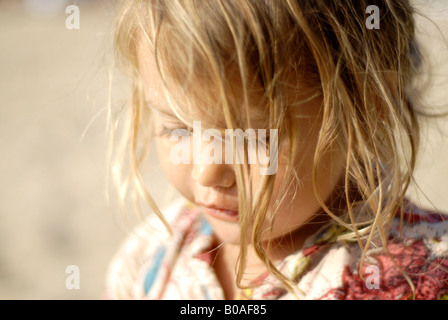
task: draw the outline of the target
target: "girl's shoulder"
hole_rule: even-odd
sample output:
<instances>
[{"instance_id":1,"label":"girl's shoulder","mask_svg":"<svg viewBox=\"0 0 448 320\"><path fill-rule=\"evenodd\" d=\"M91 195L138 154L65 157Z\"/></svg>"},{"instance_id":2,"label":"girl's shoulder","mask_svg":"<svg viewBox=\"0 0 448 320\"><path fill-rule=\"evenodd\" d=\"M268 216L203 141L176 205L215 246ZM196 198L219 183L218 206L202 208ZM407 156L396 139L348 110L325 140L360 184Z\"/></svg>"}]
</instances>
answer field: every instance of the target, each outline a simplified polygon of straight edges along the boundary
<instances>
[{"instance_id":1,"label":"girl's shoulder","mask_svg":"<svg viewBox=\"0 0 448 320\"><path fill-rule=\"evenodd\" d=\"M441 299L448 299L448 215L422 209L407 201L403 211L397 214L391 224L386 248L371 246L363 259L363 251L356 242L337 242L338 236L344 232L345 228L335 223L326 225L307 241L303 249L287 257L277 266L285 276L297 283L295 295L286 291L275 277L267 274L263 275L254 282L254 289L243 291L241 298L246 299L334 299L344 300L349 299L363 300L368 299L424 299L428 300Z\"/></svg>"},{"instance_id":2,"label":"girl's shoulder","mask_svg":"<svg viewBox=\"0 0 448 320\"><path fill-rule=\"evenodd\" d=\"M446 242L448 234L448 213L444 213L422 208L416 205L410 201L406 201L402 211L396 214L389 229L390 235L392 238L407 239L431 239L435 242Z\"/></svg>"},{"instance_id":3,"label":"girl's shoulder","mask_svg":"<svg viewBox=\"0 0 448 320\"><path fill-rule=\"evenodd\" d=\"M127 236L110 263L106 279L106 287L105 298L116 299L144 299L148 292L148 288L152 287L153 293L163 289L156 286L163 286L163 282L155 280L169 275L170 264L175 262L178 255L188 238L193 238L200 230L199 226L201 221L200 213L183 199L175 202L163 211L164 216L171 227L172 235L158 217L154 213L141 223Z\"/></svg>"},{"instance_id":4,"label":"girl's shoulder","mask_svg":"<svg viewBox=\"0 0 448 320\"><path fill-rule=\"evenodd\" d=\"M389 240L387 244L387 250L379 249L373 249L368 252L365 266L361 268L361 276L347 266L343 275L345 291L344 299L410 299L427 300L448 299L448 214L423 209L410 202L406 202L402 212L397 213L389 229ZM359 259L355 267L359 268Z\"/></svg>"},{"instance_id":5,"label":"girl's shoulder","mask_svg":"<svg viewBox=\"0 0 448 320\"><path fill-rule=\"evenodd\" d=\"M325 256L315 267L326 275L332 275L336 279L324 294L321 290L319 299L422 299L426 300L443 299L448 299L448 215L423 209L408 201L401 211L397 213L390 226L386 250L381 246L373 247L367 251L364 259L362 259L362 251L357 244L347 246L335 243L330 247Z\"/></svg>"}]
</instances>

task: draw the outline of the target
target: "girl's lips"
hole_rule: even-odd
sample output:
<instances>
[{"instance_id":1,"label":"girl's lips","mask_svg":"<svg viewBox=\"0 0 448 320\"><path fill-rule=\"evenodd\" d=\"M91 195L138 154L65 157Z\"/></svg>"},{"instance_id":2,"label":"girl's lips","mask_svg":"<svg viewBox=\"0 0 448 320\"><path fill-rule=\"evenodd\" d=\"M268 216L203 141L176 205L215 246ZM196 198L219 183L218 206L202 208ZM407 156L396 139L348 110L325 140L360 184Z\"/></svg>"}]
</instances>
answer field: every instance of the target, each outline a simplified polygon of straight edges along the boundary
<instances>
[{"instance_id":1,"label":"girl's lips","mask_svg":"<svg viewBox=\"0 0 448 320\"><path fill-rule=\"evenodd\" d=\"M202 206L203 211L207 214L215 218L226 221L231 222L238 222L238 211L224 209L212 207L208 207Z\"/></svg>"}]
</instances>

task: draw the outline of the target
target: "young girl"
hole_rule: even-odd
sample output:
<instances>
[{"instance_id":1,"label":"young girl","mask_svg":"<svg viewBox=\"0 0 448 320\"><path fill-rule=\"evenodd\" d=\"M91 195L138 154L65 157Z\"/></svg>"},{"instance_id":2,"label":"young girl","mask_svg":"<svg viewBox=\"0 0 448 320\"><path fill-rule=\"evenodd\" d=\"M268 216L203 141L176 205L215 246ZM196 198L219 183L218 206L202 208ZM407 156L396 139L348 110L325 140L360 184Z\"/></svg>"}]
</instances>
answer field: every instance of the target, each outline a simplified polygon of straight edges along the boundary
<instances>
[{"instance_id":1,"label":"young girl","mask_svg":"<svg viewBox=\"0 0 448 320\"><path fill-rule=\"evenodd\" d=\"M155 212L131 234L113 260L108 277L107 295L111 298L131 299L448 299L448 241L446 215L421 210L404 197L411 181L417 153L419 132L414 81L421 59L415 38L414 11L408 1L209 0L127 0L119 14L116 36L116 47L121 65L133 79L134 89L126 120L124 158L118 159L114 170L122 198L138 193ZM149 195L144 176L152 137L165 175L184 198L162 212ZM243 144L237 142L237 132L245 132ZM255 155L268 157L268 164ZM213 133L203 138L205 129Z\"/></svg>"}]
</instances>

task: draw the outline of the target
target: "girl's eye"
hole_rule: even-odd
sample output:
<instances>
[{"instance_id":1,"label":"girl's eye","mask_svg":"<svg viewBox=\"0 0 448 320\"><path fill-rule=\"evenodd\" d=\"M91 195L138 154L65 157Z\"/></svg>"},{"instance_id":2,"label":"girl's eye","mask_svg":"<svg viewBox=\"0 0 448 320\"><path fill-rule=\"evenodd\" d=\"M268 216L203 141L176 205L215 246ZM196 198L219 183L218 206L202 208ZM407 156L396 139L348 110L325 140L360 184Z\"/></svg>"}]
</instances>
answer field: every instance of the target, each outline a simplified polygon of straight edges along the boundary
<instances>
[{"instance_id":1,"label":"girl's eye","mask_svg":"<svg viewBox=\"0 0 448 320\"><path fill-rule=\"evenodd\" d=\"M159 137L170 138L170 137L176 129L177 130L176 133L179 137L179 135L183 135L187 136L191 135L192 129L193 128L187 127L182 127L170 128L163 126L159 133L155 136Z\"/></svg>"},{"instance_id":2,"label":"girl's eye","mask_svg":"<svg viewBox=\"0 0 448 320\"><path fill-rule=\"evenodd\" d=\"M271 144L270 143L270 135L268 130L267 129L266 135L262 137L259 137L258 140L259 143L265 143L267 145Z\"/></svg>"},{"instance_id":3,"label":"girl's eye","mask_svg":"<svg viewBox=\"0 0 448 320\"><path fill-rule=\"evenodd\" d=\"M265 139L266 143L269 144L270 142L270 134L266 134Z\"/></svg>"}]
</instances>

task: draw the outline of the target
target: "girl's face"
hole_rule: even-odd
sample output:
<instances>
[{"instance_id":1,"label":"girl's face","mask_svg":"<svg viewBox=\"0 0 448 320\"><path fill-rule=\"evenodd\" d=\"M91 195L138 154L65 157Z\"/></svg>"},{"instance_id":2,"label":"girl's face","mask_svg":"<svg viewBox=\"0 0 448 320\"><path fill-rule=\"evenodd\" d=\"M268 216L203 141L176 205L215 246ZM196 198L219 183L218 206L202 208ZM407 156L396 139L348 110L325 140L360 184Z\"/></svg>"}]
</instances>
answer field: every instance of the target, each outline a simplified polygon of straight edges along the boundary
<instances>
[{"instance_id":1,"label":"girl's face","mask_svg":"<svg viewBox=\"0 0 448 320\"><path fill-rule=\"evenodd\" d=\"M170 158L172 148L180 142L170 140L171 130L186 127L172 111L163 93L161 80L151 54L145 52L140 58L143 78L148 100L153 109L153 117L158 155L163 170L168 179L184 197L201 208L220 242L235 243L239 242L240 228L238 221L238 194L234 164L221 163L207 164L203 162L186 164L174 164ZM320 221L326 215L316 215L321 208L314 194L312 180L312 168L317 139L321 121L321 96L297 106L297 112L291 115L291 124L296 128L297 142L294 166L299 182L295 184L297 188L290 188L286 195L280 193L282 185L290 180L292 176L286 176L288 146L279 142L278 167L269 211L263 240L287 239L288 245L301 245L304 239L319 227L319 223L305 223L311 220ZM318 170L317 186L323 200L328 199L342 176L343 168L343 161L330 152L323 157ZM270 218L276 201L284 198L270 230ZM251 179L253 192L262 192L258 187L263 176L256 174ZM251 165L251 172L258 173L258 165ZM297 93L291 91L291 98L297 97ZM254 119L253 127L258 130L257 123Z\"/></svg>"}]
</instances>

